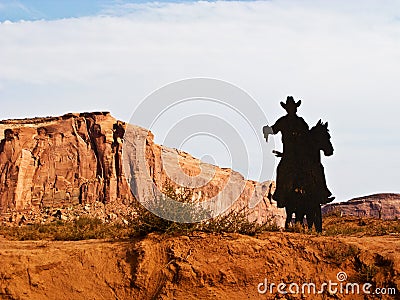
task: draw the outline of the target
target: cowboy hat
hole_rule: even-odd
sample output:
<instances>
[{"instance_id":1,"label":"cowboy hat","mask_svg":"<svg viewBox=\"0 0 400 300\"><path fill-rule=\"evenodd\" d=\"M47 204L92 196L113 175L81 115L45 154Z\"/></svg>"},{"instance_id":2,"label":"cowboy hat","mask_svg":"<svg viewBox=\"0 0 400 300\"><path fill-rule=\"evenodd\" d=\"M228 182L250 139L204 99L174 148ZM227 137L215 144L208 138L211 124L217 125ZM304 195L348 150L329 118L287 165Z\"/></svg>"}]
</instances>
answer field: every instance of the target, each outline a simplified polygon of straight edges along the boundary
<instances>
[{"instance_id":1,"label":"cowboy hat","mask_svg":"<svg viewBox=\"0 0 400 300\"><path fill-rule=\"evenodd\" d=\"M288 96L286 100L286 103L282 102L280 102L281 106L286 110L287 110L288 106L292 106L299 107L301 104L301 100L299 100L296 102L295 102L293 97L292 96Z\"/></svg>"}]
</instances>

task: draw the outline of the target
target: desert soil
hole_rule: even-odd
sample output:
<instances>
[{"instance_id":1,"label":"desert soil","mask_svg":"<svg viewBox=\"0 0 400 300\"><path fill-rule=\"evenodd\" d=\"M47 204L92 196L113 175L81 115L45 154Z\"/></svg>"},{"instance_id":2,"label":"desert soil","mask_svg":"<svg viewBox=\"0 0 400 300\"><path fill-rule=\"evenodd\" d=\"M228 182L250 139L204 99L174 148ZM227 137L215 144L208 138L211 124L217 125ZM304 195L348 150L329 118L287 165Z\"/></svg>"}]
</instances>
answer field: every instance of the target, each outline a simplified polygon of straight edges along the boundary
<instances>
[{"instance_id":1,"label":"desert soil","mask_svg":"<svg viewBox=\"0 0 400 300\"><path fill-rule=\"evenodd\" d=\"M398 294L400 289L400 235L374 237L333 237L306 235L296 233L270 232L256 237L252 237L235 234L217 234L195 233L188 236L170 236L158 234L151 234L144 238L127 241L114 242L101 240L66 242L44 241L10 241L0 237L0 299L189 299L304 299L299 295L288 295L284 298L279 295L275 289L273 293L259 294L257 287L266 277L269 283L292 282L299 283L314 282L318 285L329 280L336 281L337 272L346 272L350 282L371 281L374 287L394 287ZM307 295L306 299L380 299L376 296L354 295L331 295L325 293L321 295ZM383 299L400 299L396 296L384 296Z\"/></svg>"}]
</instances>

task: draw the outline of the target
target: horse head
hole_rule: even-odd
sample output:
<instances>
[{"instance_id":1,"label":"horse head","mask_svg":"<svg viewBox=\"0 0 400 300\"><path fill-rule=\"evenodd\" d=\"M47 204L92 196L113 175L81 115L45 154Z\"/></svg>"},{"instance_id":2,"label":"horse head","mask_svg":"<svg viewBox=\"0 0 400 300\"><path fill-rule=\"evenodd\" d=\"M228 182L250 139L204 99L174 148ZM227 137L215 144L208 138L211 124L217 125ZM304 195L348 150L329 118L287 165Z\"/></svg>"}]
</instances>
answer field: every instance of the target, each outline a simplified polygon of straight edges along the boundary
<instances>
[{"instance_id":1,"label":"horse head","mask_svg":"<svg viewBox=\"0 0 400 300\"><path fill-rule=\"evenodd\" d=\"M330 142L331 137L329 133L328 124L328 122L324 123L320 120L319 120L317 124L313 127L310 130L311 135L318 149L323 151L325 156L329 156L333 155L334 150L331 141Z\"/></svg>"}]
</instances>

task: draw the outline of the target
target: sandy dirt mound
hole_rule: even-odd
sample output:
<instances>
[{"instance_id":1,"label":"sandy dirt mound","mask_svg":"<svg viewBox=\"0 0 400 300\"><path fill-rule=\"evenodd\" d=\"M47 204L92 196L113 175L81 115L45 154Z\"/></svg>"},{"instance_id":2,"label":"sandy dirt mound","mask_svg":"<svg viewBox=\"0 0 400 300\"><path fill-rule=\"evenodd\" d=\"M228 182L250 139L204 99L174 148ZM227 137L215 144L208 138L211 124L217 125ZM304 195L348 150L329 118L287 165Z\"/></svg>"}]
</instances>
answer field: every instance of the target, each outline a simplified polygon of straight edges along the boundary
<instances>
[{"instance_id":1,"label":"sandy dirt mound","mask_svg":"<svg viewBox=\"0 0 400 300\"><path fill-rule=\"evenodd\" d=\"M281 297L275 288L272 293L260 294L257 287L266 277L269 283L303 283L313 282L319 285L330 280L337 282L336 276L338 272L346 272L349 282L371 282L374 287L393 287L399 297L400 286L400 236L370 237L349 237L343 238L321 237L291 233L267 233L257 237L252 237L235 234L216 235L201 233L195 233L188 236L174 237L156 234L152 234L142 239L120 242L112 242L96 240L72 242L23 242L0 240L0 299L273 299ZM354 295L330 295L326 292L320 295L307 295L307 299L376 299L376 296ZM301 295L286 295L286 299L301 299ZM396 299L386 295L383 299Z\"/></svg>"}]
</instances>

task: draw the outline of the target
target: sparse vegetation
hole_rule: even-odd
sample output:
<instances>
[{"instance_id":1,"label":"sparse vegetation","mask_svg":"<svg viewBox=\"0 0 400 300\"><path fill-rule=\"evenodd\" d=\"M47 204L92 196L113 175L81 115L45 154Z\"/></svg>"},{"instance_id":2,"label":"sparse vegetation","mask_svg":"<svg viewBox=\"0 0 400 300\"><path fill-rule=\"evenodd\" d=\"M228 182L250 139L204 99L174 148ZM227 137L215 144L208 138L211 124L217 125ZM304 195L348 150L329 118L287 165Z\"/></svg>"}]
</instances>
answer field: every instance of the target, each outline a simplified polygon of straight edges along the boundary
<instances>
[{"instance_id":1,"label":"sparse vegetation","mask_svg":"<svg viewBox=\"0 0 400 300\"><path fill-rule=\"evenodd\" d=\"M255 221L249 221L248 214L245 208L238 211L232 211L225 215L222 215L209 220L202 224L201 225L201 231L210 232L223 233L221 232L233 233L237 233L249 235L255 235L261 233L265 231L278 231L281 229L271 220L267 221L263 223L258 223Z\"/></svg>"},{"instance_id":2,"label":"sparse vegetation","mask_svg":"<svg viewBox=\"0 0 400 300\"><path fill-rule=\"evenodd\" d=\"M359 249L355 246L341 243L339 244L327 244L323 252L324 257L329 261L339 266L340 265L348 259L354 258L359 253Z\"/></svg>"},{"instance_id":3,"label":"sparse vegetation","mask_svg":"<svg viewBox=\"0 0 400 300\"><path fill-rule=\"evenodd\" d=\"M378 236L390 234L400 234L400 220L382 220L371 218L347 217L342 217L334 215L329 215L324 218L324 222L323 226L324 230L324 235L328 236L347 235L357 235Z\"/></svg>"},{"instance_id":4,"label":"sparse vegetation","mask_svg":"<svg viewBox=\"0 0 400 300\"><path fill-rule=\"evenodd\" d=\"M124 239L137 236L144 236L150 233L155 232L170 234L188 234L191 232L198 231L220 233L237 233L249 235L254 235L266 231L277 231L280 229L272 222L266 222L262 224L255 221L249 221L247 210L244 208L238 211L231 211L226 214L211 218L211 212L204 209L197 202L193 201L193 193L191 189L182 189L178 192L171 186L167 184L164 190L164 195L173 200L178 201L184 204L183 209L178 212L163 199L157 199L147 205L151 210L146 209L141 203L136 203L137 213L135 217L130 220L128 225L120 223L104 223L100 219L88 217L81 217L73 221L63 221L59 220L52 222L43 224L37 223L28 225L9 227L11 226L0 226L0 235L13 240L74 240L97 239ZM182 220L203 219L204 221L192 223L170 221L157 215L167 215L173 219L177 217Z\"/></svg>"},{"instance_id":5,"label":"sparse vegetation","mask_svg":"<svg viewBox=\"0 0 400 300\"><path fill-rule=\"evenodd\" d=\"M378 268L374 265L368 265L362 264L359 269L358 272L359 280L362 282L369 282L373 281L374 276L378 273Z\"/></svg>"},{"instance_id":6,"label":"sparse vegetation","mask_svg":"<svg viewBox=\"0 0 400 300\"><path fill-rule=\"evenodd\" d=\"M266 222L262 224L258 223L255 221L249 221L247 212L243 209L239 211L232 211L227 214L218 216L198 223L182 223L166 220L155 215L147 210L143 209L143 212L138 215L138 218L133 220L135 228L135 233L141 235L145 235L152 232L158 232L170 234L187 234L196 231L219 233L236 233L248 235L254 235L266 231L280 231L279 227L275 224L271 222Z\"/></svg>"},{"instance_id":7,"label":"sparse vegetation","mask_svg":"<svg viewBox=\"0 0 400 300\"><path fill-rule=\"evenodd\" d=\"M299 223L294 223L290 225L289 228L286 229L287 232L300 233L305 234L309 233L316 234L316 232L314 226L312 230L307 229L309 228L308 227L303 225Z\"/></svg>"},{"instance_id":8,"label":"sparse vegetation","mask_svg":"<svg viewBox=\"0 0 400 300\"><path fill-rule=\"evenodd\" d=\"M129 237L131 234L131 230L129 227L122 224L112 223L113 224L103 223L100 219L85 217L81 217L73 221L59 221L43 224L37 223L29 225L17 226L0 226L0 234L11 240L66 240L71 241L75 240L98 239L120 239Z\"/></svg>"},{"instance_id":9,"label":"sparse vegetation","mask_svg":"<svg viewBox=\"0 0 400 300\"><path fill-rule=\"evenodd\" d=\"M273 221L260 224L254 221L249 221L248 214L245 209L238 211L232 211L227 214L196 223L182 223L166 220L157 216L142 206L139 206L137 217L130 220L129 225L121 223L105 223L99 219L88 217L81 217L73 221L64 221L60 220L43 224L38 223L20 226L0 226L0 234L11 240L74 240L97 239L125 239L136 236L143 236L153 232L172 234L188 234L195 231L214 233L238 233L252 236L264 232L272 232L281 230ZM324 221L324 236L347 236L351 235L362 236L379 236L391 234L400 234L400 220L393 220L361 219L353 217L341 217L329 216ZM315 229L311 231L299 224L296 224L286 231L290 232L316 235ZM198 213L208 213L200 210L193 210Z\"/></svg>"},{"instance_id":10,"label":"sparse vegetation","mask_svg":"<svg viewBox=\"0 0 400 300\"><path fill-rule=\"evenodd\" d=\"M193 192L189 189L182 189L178 194L172 186L166 184L164 191L164 195L175 201L187 204L186 209L180 213L179 219L202 219L205 221L194 223L180 223L164 219L154 214L139 204L139 209L137 217L132 222L135 227L135 232L141 235L144 235L153 232L160 232L172 234L186 234L194 231L198 231L220 233L224 232L229 233L237 233L250 235L254 235L266 231L278 231L279 229L273 222L266 222L262 224L253 221L249 221L247 209L243 208L238 211L231 211L226 214L211 218L212 213L204 209L197 203L193 202ZM152 202L152 211L172 215L177 212L171 212L171 207L168 207L168 202L162 201Z\"/></svg>"},{"instance_id":11,"label":"sparse vegetation","mask_svg":"<svg viewBox=\"0 0 400 300\"><path fill-rule=\"evenodd\" d=\"M269 232L282 230L271 220L262 224L249 220L247 208L243 208L237 211L233 211L211 218L211 212L206 210L195 200L191 189L183 188L178 191L170 185L165 184L164 195L170 199L184 204L179 212L164 199L157 199L146 205L151 210L146 209L141 203L136 203L137 211L136 216L130 219L128 225L121 222L105 223L99 219L81 216L78 220L66 221L59 220L43 224L38 223L20 226L0 226L0 234L11 240L74 240L97 239L125 239L137 236L144 236L150 233L155 232L170 234L188 234L195 231L214 233L236 233L248 235L254 235L264 232ZM400 220L381 220L369 218L347 217L341 217L339 213L334 212L323 218L323 236L346 236L350 235L363 236L378 236L390 234L400 234ZM327 249L327 258L340 263L352 249L331 250ZM286 231L296 233L317 235L316 230L310 230L299 224L295 224ZM172 219L188 220L199 219L204 221L192 223L170 221L157 215L167 215Z\"/></svg>"},{"instance_id":12,"label":"sparse vegetation","mask_svg":"<svg viewBox=\"0 0 400 300\"><path fill-rule=\"evenodd\" d=\"M193 219L206 219L210 217L210 212L206 211L197 203L193 201L193 192L191 189L183 188L177 192L171 185L166 184L163 193L163 198L159 199L155 199L146 203L147 208L140 203L136 203L137 211L136 217L131 220L131 224L136 235L145 235L152 232L172 233L187 233L191 231L198 230L199 223L177 222L168 220L159 216L168 216L169 219L177 219L189 221ZM171 202L173 200L183 204L178 212Z\"/></svg>"}]
</instances>

